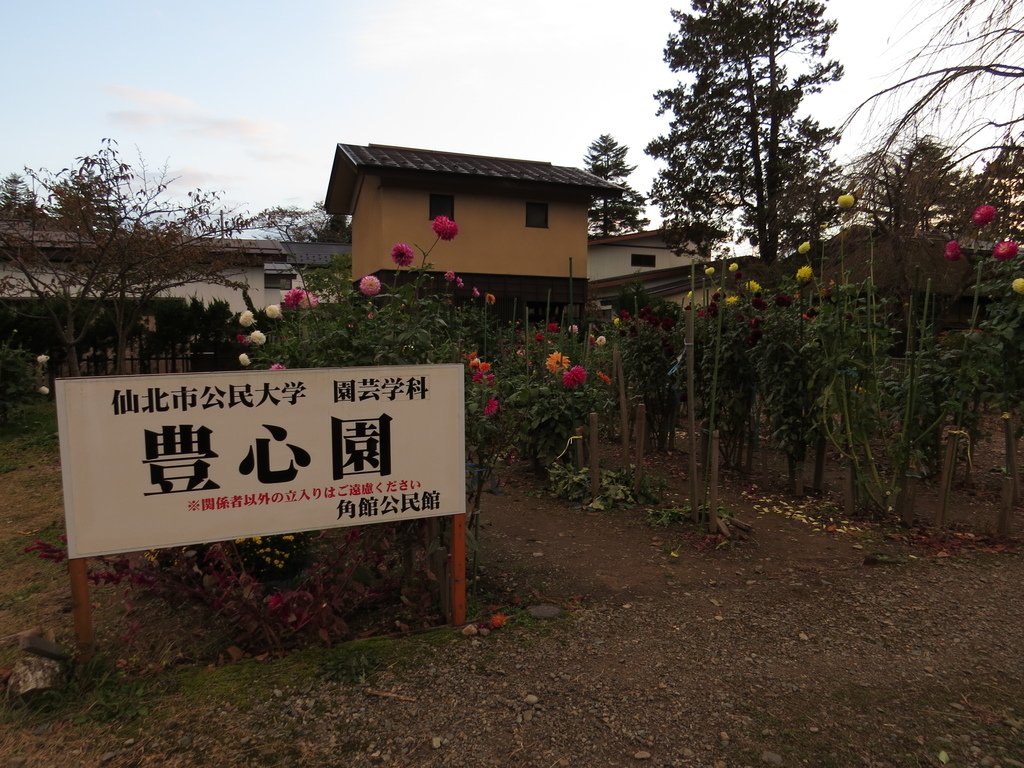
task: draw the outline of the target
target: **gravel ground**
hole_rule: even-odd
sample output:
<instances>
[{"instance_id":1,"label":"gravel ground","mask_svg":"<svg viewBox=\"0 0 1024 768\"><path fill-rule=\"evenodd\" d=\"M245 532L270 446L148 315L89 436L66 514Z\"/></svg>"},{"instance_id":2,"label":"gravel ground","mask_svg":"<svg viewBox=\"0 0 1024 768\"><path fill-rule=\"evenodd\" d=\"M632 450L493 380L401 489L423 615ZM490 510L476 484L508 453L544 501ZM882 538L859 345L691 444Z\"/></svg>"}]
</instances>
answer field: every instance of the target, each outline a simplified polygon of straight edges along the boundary
<instances>
[{"instance_id":1,"label":"gravel ground","mask_svg":"<svg viewBox=\"0 0 1024 768\"><path fill-rule=\"evenodd\" d=\"M996 766L1024 768L1024 617L1020 597L1024 563L1017 554L966 549L949 558L886 539L882 532L825 533L793 516L755 510L756 492L726 500L756 527L752 540L710 550L684 529L652 529L641 522L639 511L590 512L538 496L534 483L525 475L505 485L504 495L487 498L482 539L485 580L499 592L562 608L557 619L530 619L525 611L503 629L467 637L453 629L438 642L412 636L416 662L378 671L363 682L339 682L315 675L296 677L250 700L188 709L188 702L148 717L145 728L126 724L85 740L71 723L7 737L18 753L7 765L212 766L774 766Z\"/></svg>"}]
</instances>

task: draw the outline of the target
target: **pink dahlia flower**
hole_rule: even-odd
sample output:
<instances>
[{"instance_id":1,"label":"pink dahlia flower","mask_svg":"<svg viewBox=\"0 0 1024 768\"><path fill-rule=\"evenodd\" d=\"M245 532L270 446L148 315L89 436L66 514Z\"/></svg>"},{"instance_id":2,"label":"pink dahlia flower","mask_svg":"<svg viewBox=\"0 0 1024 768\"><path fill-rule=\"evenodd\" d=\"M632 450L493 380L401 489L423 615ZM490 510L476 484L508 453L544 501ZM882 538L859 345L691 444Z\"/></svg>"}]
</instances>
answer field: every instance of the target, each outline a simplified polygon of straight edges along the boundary
<instances>
[{"instance_id":1,"label":"pink dahlia flower","mask_svg":"<svg viewBox=\"0 0 1024 768\"><path fill-rule=\"evenodd\" d=\"M962 257L962 250L957 240L951 240L946 244L944 254L945 258L950 261L959 261Z\"/></svg>"},{"instance_id":2,"label":"pink dahlia flower","mask_svg":"<svg viewBox=\"0 0 1024 768\"><path fill-rule=\"evenodd\" d=\"M495 398L490 398L484 408L483 413L484 416L487 417L491 416L498 411L499 407L499 401Z\"/></svg>"},{"instance_id":3,"label":"pink dahlia flower","mask_svg":"<svg viewBox=\"0 0 1024 768\"><path fill-rule=\"evenodd\" d=\"M372 297L378 295L381 290L381 285L380 281L376 276L370 275L365 275L359 282L359 289L362 294L368 297Z\"/></svg>"},{"instance_id":4,"label":"pink dahlia flower","mask_svg":"<svg viewBox=\"0 0 1024 768\"><path fill-rule=\"evenodd\" d=\"M456 278L454 271L447 271L444 275L444 279L448 282L453 282Z\"/></svg>"},{"instance_id":5,"label":"pink dahlia flower","mask_svg":"<svg viewBox=\"0 0 1024 768\"><path fill-rule=\"evenodd\" d=\"M980 227L989 224L996 218L997 212L996 208L991 205L982 205L977 207L972 215L972 221L975 225Z\"/></svg>"},{"instance_id":6,"label":"pink dahlia flower","mask_svg":"<svg viewBox=\"0 0 1024 768\"><path fill-rule=\"evenodd\" d=\"M395 264L401 267L407 267L411 265L415 257L415 253L410 245L403 243L396 243L391 250L391 257Z\"/></svg>"},{"instance_id":7,"label":"pink dahlia flower","mask_svg":"<svg viewBox=\"0 0 1024 768\"><path fill-rule=\"evenodd\" d=\"M306 309L316 307L319 303L318 297L314 294L300 288L293 288L286 293L282 299L282 305L286 308L294 310L299 308Z\"/></svg>"},{"instance_id":8,"label":"pink dahlia flower","mask_svg":"<svg viewBox=\"0 0 1024 768\"><path fill-rule=\"evenodd\" d=\"M563 385L567 388L574 388L584 383L587 377L587 371L581 366L577 365L564 372L562 377Z\"/></svg>"},{"instance_id":9,"label":"pink dahlia flower","mask_svg":"<svg viewBox=\"0 0 1024 768\"><path fill-rule=\"evenodd\" d=\"M993 255L997 260L1006 261L1013 259L1017 256L1019 248L1018 243L1012 240L1006 240L996 244L993 249Z\"/></svg>"},{"instance_id":10,"label":"pink dahlia flower","mask_svg":"<svg viewBox=\"0 0 1024 768\"><path fill-rule=\"evenodd\" d=\"M457 277L455 281L456 288L460 288L460 289L464 287L464 282L462 278L461 277Z\"/></svg>"},{"instance_id":11,"label":"pink dahlia flower","mask_svg":"<svg viewBox=\"0 0 1024 768\"><path fill-rule=\"evenodd\" d=\"M280 363L275 363L270 366L270 370L286 370L287 368L286 366Z\"/></svg>"},{"instance_id":12,"label":"pink dahlia flower","mask_svg":"<svg viewBox=\"0 0 1024 768\"><path fill-rule=\"evenodd\" d=\"M473 286L471 294L473 298L479 298L480 296L480 292L479 292L478 288L474 287Z\"/></svg>"},{"instance_id":13,"label":"pink dahlia flower","mask_svg":"<svg viewBox=\"0 0 1024 768\"><path fill-rule=\"evenodd\" d=\"M441 240L451 241L458 233L458 225L452 220L447 217L442 215L437 217L433 221L432 226L433 230Z\"/></svg>"}]
</instances>

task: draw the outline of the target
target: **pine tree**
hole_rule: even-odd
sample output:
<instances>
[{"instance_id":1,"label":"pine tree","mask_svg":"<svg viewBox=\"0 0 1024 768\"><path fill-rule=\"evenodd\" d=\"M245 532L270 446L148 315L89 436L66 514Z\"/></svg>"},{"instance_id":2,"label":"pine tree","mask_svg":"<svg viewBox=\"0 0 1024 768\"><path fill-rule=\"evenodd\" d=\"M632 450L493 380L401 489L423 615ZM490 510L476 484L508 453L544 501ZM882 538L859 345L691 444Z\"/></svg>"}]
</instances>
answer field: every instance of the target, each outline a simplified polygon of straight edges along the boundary
<instances>
[{"instance_id":1,"label":"pine tree","mask_svg":"<svg viewBox=\"0 0 1024 768\"><path fill-rule=\"evenodd\" d=\"M668 163L655 182L652 196L661 209L672 240L678 244L694 240L706 256L715 243L731 237L748 239L765 262L773 263L783 249L800 242L824 224L834 198L838 170L827 155L839 136L835 131L797 114L803 97L840 78L842 70L838 62L825 60L835 23L823 20L824 4L810 0L692 0L693 13L672 11L680 30L670 36L664 55L672 70L686 75L675 88L659 92L660 112L673 114L668 134L651 141L647 153Z\"/></svg>"},{"instance_id":2,"label":"pine tree","mask_svg":"<svg viewBox=\"0 0 1024 768\"><path fill-rule=\"evenodd\" d=\"M31 215L37 210L37 201L21 176L16 173L12 173L0 180L0 219L20 219Z\"/></svg>"},{"instance_id":3,"label":"pine tree","mask_svg":"<svg viewBox=\"0 0 1024 768\"><path fill-rule=\"evenodd\" d=\"M629 187L625 180L637 167L625 164L628 147L621 145L609 134L602 134L589 147L584 160L586 170L598 177L625 188L621 197L598 197L594 199L588 213L590 238L606 237L643 230L651 222L642 216L645 200L644 196Z\"/></svg>"}]
</instances>

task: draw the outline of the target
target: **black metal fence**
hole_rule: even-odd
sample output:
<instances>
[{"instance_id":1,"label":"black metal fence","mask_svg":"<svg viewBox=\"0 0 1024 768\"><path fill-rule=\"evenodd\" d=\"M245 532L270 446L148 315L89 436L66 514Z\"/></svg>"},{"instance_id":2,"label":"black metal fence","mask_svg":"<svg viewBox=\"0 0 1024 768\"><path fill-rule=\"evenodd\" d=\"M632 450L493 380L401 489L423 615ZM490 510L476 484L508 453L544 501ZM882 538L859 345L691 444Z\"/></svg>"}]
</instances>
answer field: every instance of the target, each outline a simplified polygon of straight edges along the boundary
<instances>
[{"instance_id":1,"label":"black metal fence","mask_svg":"<svg viewBox=\"0 0 1024 768\"><path fill-rule=\"evenodd\" d=\"M215 352L184 352L158 355L146 354L138 349L131 349L125 357L124 375L204 372L230 370L238 370L240 366L236 355L230 350ZM81 355L79 364L81 376L101 376L118 374L117 355L113 350L99 349L91 349ZM68 376L69 371L66 361L55 372L57 376Z\"/></svg>"}]
</instances>

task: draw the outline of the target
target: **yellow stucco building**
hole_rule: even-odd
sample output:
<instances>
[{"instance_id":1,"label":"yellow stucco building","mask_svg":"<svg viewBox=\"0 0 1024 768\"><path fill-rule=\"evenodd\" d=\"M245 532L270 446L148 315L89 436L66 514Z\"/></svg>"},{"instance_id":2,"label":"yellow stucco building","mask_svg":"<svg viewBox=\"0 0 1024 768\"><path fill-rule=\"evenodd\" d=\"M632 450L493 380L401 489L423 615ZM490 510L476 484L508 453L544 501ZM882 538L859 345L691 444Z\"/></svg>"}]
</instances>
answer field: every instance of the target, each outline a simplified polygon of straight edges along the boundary
<instances>
[{"instance_id":1,"label":"yellow stucco building","mask_svg":"<svg viewBox=\"0 0 1024 768\"><path fill-rule=\"evenodd\" d=\"M435 238L430 224L436 215L446 215L459 225L459 234L453 241L440 243L431 253L430 260L436 272L454 271L464 280L466 295L474 287L497 295L500 309L509 310L513 301L536 310L549 303L559 309L571 300L579 308L585 302L587 277L587 210L593 197L621 194L621 188L579 169L531 161L376 145L365 146L338 144L324 207L329 213L351 215L353 276L357 279L367 274L387 275L396 269L390 255L392 246L399 241L429 249Z\"/></svg>"}]
</instances>

